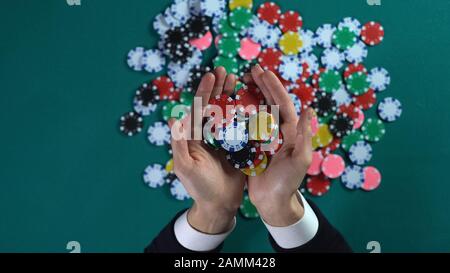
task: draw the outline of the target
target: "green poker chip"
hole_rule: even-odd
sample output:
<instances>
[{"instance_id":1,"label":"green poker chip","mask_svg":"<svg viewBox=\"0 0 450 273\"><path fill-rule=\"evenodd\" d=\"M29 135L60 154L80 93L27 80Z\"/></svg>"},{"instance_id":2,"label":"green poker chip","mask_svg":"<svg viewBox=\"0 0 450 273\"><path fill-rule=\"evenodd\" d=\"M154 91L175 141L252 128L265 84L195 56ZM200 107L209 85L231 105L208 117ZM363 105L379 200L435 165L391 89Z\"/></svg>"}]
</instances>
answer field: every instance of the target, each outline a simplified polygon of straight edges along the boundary
<instances>
[{"instance_id":1,"label":"green poker chip","mask_svg":"<svg viewBox=\"0 0 450 273\"><path fill-rule=\"evenodd\" d=\"M363 132L364 138L367 141L373 142L377 142L384 136L386 132L384 123L380 120L375 118L368 118L361 128L362 132Z\"/></svg>"},{"instance_id":2,"label":"green poker chip","mask_svg":"<svg viewBox=\"0 0 450 273\"><path fill-rule=\"evenodd\" d=\"M338 49L342 50L346 50L353 46L356 43L357 39L356 34L353 32L347 27L343 27L336 30L333 35L333 42Z\"/></svg>"},{"instance_id":3,"label":"green poker chip","mask_svg":"<svg viewBox=\"0 0 450 273\"><path fill-rule=\"evenodd\" d=\"M260 217L255 206L251 203L250 199L246 193L240 206L240 212L245 218L252 219Z\"/></svg>"},{"instance_id":4,"label":"green poker chip","mask_svg":"<svg viewBox=\"0 0 450 273\"><path fill-rule=\"evenodd\" d=\"M213 63L215 68L220 66L224 67L227 73L229 74L234 73L232 74L237 74L238 72L238 62L236 58L229 58L222 56L218 56L214 59Z\"/></svg>"},{"instance_id":5,"label":"green poker chip","mask_svg":"<svg viewBox=\"0 0 450 273\"><path fill-rule=\"evenodd\" d=\"M238 37L222 37L218 43L218 47L219 55L229 58L233 58L234 57L238 54L240 47L240 41Z\"/></svg>"},{"instance_id":6,"label":"green poker chip","mask_svg":"<svg viewBox=\"0 0 450 273\"><path fill-rule=\"evenodd\" d=\"M243 7L239 7L230 12L229 17L229 22L231 27L239 31L241 31L244 29L249 27L251 23L253 16L251 10Z\"/></svg>"},{"instance_id":7,"label":"green poker chip","mask_svg":"<svg viewBox=\"0 0 450 273\"><path fill-rule=\"evenodd\" d=\"M366 74L362 72L358 72L350 75L346 80L346 86L348 91L352 94L357 96L361 95L365 93L369 90L370 86L370 82Z\"/></svg>"},{"instance_id":8,"label":"green poker chip","mask_svg":"<svg viewBox=\"0 0 450 273\"><path fill-rule=\"evenodd\" d=\"M220 20L219 25L219 32L222 36L223 37L238 37L239 33L239 32L230 26L229 21L227 17L224 17Z\"/></svg>"},{"instance_id":9,"label":"green poker chip","mask_svg":"<svg viewBox=\"0 0 450 273\"><path fill-rule=\"evenodd\" d=\"M204 134L204 143L210 147L214 149L219 149L221 146L219 142L216 139L213 134L210 130L206 130L206 132Z\"/></svg>"},{"instance_id":10,"label":"green poker chip","mask_svg":"<svg viewBox=\"0 0 450 273\"><path fill-rule=\"evenodd\" d=\"M346 136L342 138L341 146L344 151L349 152L351 146L357 142L360 141L364 140L364 138L363 134L359 131L353 131L353 132Z\"/></svg>"},{"instance_id":11,"label":"green poker chip","mask_svg":"<svg viewBox=\"0 0 450 273\"><path fill-rule=\"evenodd\" d=\"M190 107L175 101L167 101L163 104L161 112L162 114L163 120L167 121L172 118L181 119L186 116L186 115L189 111ZM174 112L175 107L180 105L184 106L181 108L177 108L177 112Z\"/></svg>"},{"instance_id":12,"label":"green poker chip","mask_svg":"<svg viewBox=\"0 0 450 273\"><path fill-rule=\"evenodd\" d=\"M341 76L339 72L335 70L328 70L320 74L319 81L319 88L323 91L328 93L332 93L338 91L342 84L342 80Z\"/></svg>"},{"instance_id":13,"label":"green poker chip","mask_svg":"<svg viewBox=\"0 0 450 273\"><path fill-rule=\"evenodd\" d=\"M190 92L184 91L180 93L180 100L181 104L191 107L193 103L194 96L195 95Z\"/></svg>"}]
</instances>

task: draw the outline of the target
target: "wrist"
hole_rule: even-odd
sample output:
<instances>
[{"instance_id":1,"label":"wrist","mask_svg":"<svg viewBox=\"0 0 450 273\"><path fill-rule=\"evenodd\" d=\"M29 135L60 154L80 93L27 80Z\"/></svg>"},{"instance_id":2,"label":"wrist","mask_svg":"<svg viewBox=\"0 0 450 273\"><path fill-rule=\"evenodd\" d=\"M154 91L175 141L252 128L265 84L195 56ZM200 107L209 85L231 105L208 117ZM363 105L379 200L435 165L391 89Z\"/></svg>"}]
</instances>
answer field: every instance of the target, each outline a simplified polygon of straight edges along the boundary
<instances>
[{"instance_id":1,"label":"wrist","mask_svg":"<svg viewBox=\"0 0 450 273\"><path fill-rule=\"evenodd\" d=\"M199 231L203 233L210 234L219 234L224 233L228 231L233 228L234 222L234 218L236 214L236 210L210 205L194 203L192 207L189 211L187 217L189 224L194 228Z\"/></svg>"},{"instance_id":2,"label":"wrist","mask_svg":"<svg viewBox=\"0 0 450 273\"><path fill-rule=\"evenodd\" d=\"M289 226L299 221L303 217L304 213L304 208L300 201L298 197L298 193L296 192L289 197L276 200L272 202L266 202L265 201L266 205L258 207L257 205L258 212L264 221L268 224L275 227L284 227Z\"/></svg>"}]
</instances>

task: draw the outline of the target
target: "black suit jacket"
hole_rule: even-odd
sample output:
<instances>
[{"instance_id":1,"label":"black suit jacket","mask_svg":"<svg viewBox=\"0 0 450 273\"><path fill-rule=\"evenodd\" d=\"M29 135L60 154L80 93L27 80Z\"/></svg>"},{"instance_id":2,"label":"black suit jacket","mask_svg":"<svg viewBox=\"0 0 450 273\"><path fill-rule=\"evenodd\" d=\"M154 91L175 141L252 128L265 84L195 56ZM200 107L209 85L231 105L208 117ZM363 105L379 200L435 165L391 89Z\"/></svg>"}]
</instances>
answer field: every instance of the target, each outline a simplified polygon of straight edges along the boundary
<instances>
[{"instance_id":1,"label":"black suit jacket","mask_svg":"<svg viewBox=\"0 0 450 273\"><path fill-rule=\"evenodd\" d=\"M308 202L318 218L319 224L319 228L317 233L313 239L306 244L297 248L291 249L284 249L277 245L275 241L269 233L269 241L276 252L285 253L302 253L325 252L353 252L341 234L332 226L314 203L308 200ZM174 223L185 210L183 210L176 215L171 221L150 244L145 250L146 253L192 253L195 252L185 248L176 240L174 230ZM224 244L209 252L213 253L220 252Z\"/></svg>"}]
</instances>

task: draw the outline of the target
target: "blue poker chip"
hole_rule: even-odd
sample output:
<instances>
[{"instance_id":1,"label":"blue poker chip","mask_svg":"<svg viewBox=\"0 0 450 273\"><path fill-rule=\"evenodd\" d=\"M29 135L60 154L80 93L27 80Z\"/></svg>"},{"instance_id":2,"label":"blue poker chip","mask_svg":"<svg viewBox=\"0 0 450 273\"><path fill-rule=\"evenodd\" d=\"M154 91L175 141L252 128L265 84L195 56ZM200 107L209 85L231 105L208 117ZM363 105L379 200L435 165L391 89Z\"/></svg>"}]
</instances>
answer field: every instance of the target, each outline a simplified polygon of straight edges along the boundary
<instances>
[{"instance_id":1,"label":"blue poker chip","mask_svg":"<svg viewBox=\"0 0 450 273\"><path fill-rule=\"evenodd\" d=\"M297 95L290 93L289 95L294 105L297 115L298 116L300 116L301 115L302 105L301 101Z\"/></svg>"},{"instance_id":2,"label":"blue poker chip","mask_svg":"<svg viewBox=\"0 0 450 273\"><path fill-rule=\"evenodd\" d=\"M149 50L145 51L141 59L141 60L143 67L147 72L152 73L160 72L164 67L166 63L165 57L161 51L156 49L151 49L153 50Z\"/></svg>"},{"instance_id":3,"label":"blue poker chip","mask_svg":"<svg viewBox=\"0 0 450 273\"><path fill-rule=\"evenodd\" d=\"M366 44L361 41L358 41L344 52L346 60L351 63L362 63L367 56L368 52Z\"/></svg>"},{"instance_id":4,"label":"blue poker chip","mask_svg":"<svg viewBox=\"0 0 450 273\"><path fill-rule=\"evenodd\" d=\"M170 185L170 192L171 194L176 200L183 201L187 200L191 198L189 194L181 182L177 177L176 179L174 179Z\"/></svg>"},{"instance_id":5,"label":"blue poker chip","mask_svg":"<svg viewBox=\"0 0 450 273\"><path fill-rule=\"evenodd\" d=\"M364 182L364 172L362 167L354 165L351 165L346 167L341 177L341 181L346 188L353 190L361 188Z\"/></svg>"},{"instance_id":6,"label":"blue poker chip","mask_svg":"<svg viewBox=\"0 0 450 273\"><path fill-rule=\"evenodd\" d=\"M372 148L370 144L364 141L358 141L350 147L349 152L349 158L353 164L359 165L363 165L369 163L372 158Z\"/></svg>"},{"instance_id":7,"label":"blue poker chip","mask_svg":"<svg viewBox=\"0 0 450 273\"><path fill-rule=\"evenodd\" d=\"M229 124L219 129L218 137L218 141L223 149L229 152L236 152L241 150L246 147L249 140L249 135L245 123L235 121L235 122Z\"/></svg>"},{"instance_id":8,"label":"blue poker chip","mask_svg":"<svg viewBox=\"0 0 450 273\"><path fill-rule=\"evenodd\" d=\"M252 21L249 28L248 29L248 34L253 41L260 44L264 43L265 41L270 39L270 35L269 34L271 30L271 25L265 21L260 20L259 18L255 16Z\"/></svg>"},{"instance_id":9,"label":"blue poker chip","mask_svg":"<svg viewBox=\"0 0 450 273\"><path fill-rule=\"evenodd\" d=\"M397 120L401 116L402 112L402 106L400 101L396 99L391 97L387 97L382 100L379 104L377 109L379 117L384 121L389 122L393 122Z\"/></svg>"},{"instance_id":10,"label":"blue poker chip","mask_svg":"<svg viewBox=\"0 0 450 273\"><path fill-rule=\"evenodd\" d=\"M167 67L167 71L168 75L173 82L177 88L183 88L187 83L189 79L192 66L191 66L187 64L177 64L179 63L170 62Z\"/></svg>"},{"instance_id":11,"label":"blue poker chip","mask_svg":"<svg viewBox=\"0 0 450 273\"><path fill-rule=\"evenodd\" d=\"M191 14L191 15L200 16L202 13L201 4L201 0L188 0L189 9Z\"/></svg>"},{"instance_id":12,"label":"blue poker chip","mask_svg":"<svg viewBox=\"0 0 450 273\"><path fill-rule=\"evenodd\" d=\"M318 45L324 48L330 48L332 45L332 40L333 34L337 28L330 24L325 24L321 26L316 30L316 41Z\"/></svg>"},{"instance_id":13,"label":"blue poker chip","mask_svg":"<svg viewBox=\"0 0 450 273\"><path fill-rule=\"evenodd\" d=\"M200 2L201 14L204 15L211 17L219 16L223 15L226 11L226 0L201 0Z\"/></svg>"},{"instance_id":14,"label":"blue poker chip","mask_svg":"<svg viewBox=\"0 0 450 273\"><path fill-rule=\"evenodd\" d=\"M162 187L165 183L165 179L167 175L167 172L163 166L159 164L152 164L154 165L149 165L144 171L143 177L144 183L148 185L149 187L154 188Z\"/></svg>"},{"instance_id":15,"label":"blue poker chip","mask_svg":"<svg viewBox=\"0 0 450 273\"><path fill-rule=\"evenodd\" d=\"M304 29L303 28L300 32L300 36L303 43L302 50L301 48L301 53L311 53L316 45L316 36L314 32L310 30Z\"/></svg>"},{"instance_id":16,"label":"blue poker chip","mask_svg":"<svg viewBox=\"0 0 450 273\"><path fill-rule=\"evenodd\" d=\"M300 62L303 63L307 63L308 65L308 67L311 73L314 74L319 71L319 62L317 56L311 53L302 53L300 56Z\"/></svg>"},{"instance_id":17,"label":"blue poker chip","mask_svg":"<svg viewBox=\"0 0 450 273\"><path fill-rule=\"evenodd\" d=\"M303 68L298 57L294 56L290 56L284 55L281 59L281 63L278 68L279 73L282 78L288 81L294 82L301 78L301 77L303 73Z\"/></svg>"},{"instance_id":18,"label":"blue poker chip","mask_svg":"<svg viewBox=\"0 0 450 273\"><path fill-rule=\"evenodd\" d=\"M158 14L155 18L153 22L153 27L156 32L161 36L164 36L165 32L170 29L170 27L165 20L163 14Z\"/></svg>"},{"instance_id":19,"label":"blue poker chip","mask_svg":"<svg viewBox=\"0 0 450 273\"><path fill-rule=\"evenodd\" d=\"M143 116L148 116L155 112L157 108L157 104L149 103L146 105L143 104L141 100L140 102L136 97L133 101L133 105L134 111L138 113Z\"/></svg>"},{"instance_id":20,"label":"blue poker chip","mask_svg":"<svg viewBox=\"0 0 450 273\"><path fill-rule=\"evenodd\" d=\"M268 34L267 39L262 40L261 43L262 46L268 48L276 48L278 45L278 43L282 35L282 31L276 26L270 25Z\"/></svg>"},{"instance_id":21,"label":"blue poker chip","mask_svg":"<svg viewBox=\"0 0 450 273\"><path fill-rule=\"evenodd\" d=\"M347 91L344 85L342 85L337 91L333 93L333 97L331 97L335 100L338 107L342 105L349 105L353 101L352 97Z\"/></svg>"},{"instance_id":22,"label":"blue poker chip","mask_svg":"<svg viewBox=\"0 0 450 273\"><path fill-rule=\"evenodd\" d=\"M390 85L391 79L389 74L387 70L383 68L379 67L374 67L376 68L371 69L368 75L368 79L370 83L370 87L376 91L379 92L386 90L389 85Z\"/></svg>"},{"instance_id":23,"label":"blue poker chip","mask_svg":"<svg viewBox=\"0 0 450 273\"><path fill-rule=\"evenodd\" d=\"M340 29L347 27L347 28L358 36L360 35L362 27L361 23L356 18L352 17L345 17L339 22L338 27Z\"/></svg>"},{"instance_id":24,"label":"blue poker chip","mask_svg":"<svg viewBox=\"0 0 450 273\"><path fill-rule=\"evenodd\" d=\"M168 7L164 12L164 18L165 22L169 25L170 28L178 27L182 25L182 22L181 22L177 19L172 16L172 14L171 7Z\"/></svg>"},{"instance_id":25,"label":"blue poker chip","mask_svg":"<svg viewBox=\"0 0 450 273\"><path fill-rule=\"evenodd\" d=\"M321 61L325 68L329 70L338 70L343 67L345 60L345 55L338 49L334 47L330 48L328 48L324 50L322 54Z\"/></svg>"},{"instance_id":26,"label":"blue poker chip","mask_svg":"<svg viewBox=\"0 0 450 273\"><path fill-rule=\"evenodd\" d=\"M127 56L127 63L129 67L136 71L142 71L143 69L142 57L144 56L145 49L142 47L137 47L135 48L130 50Z\"/></svg>"},{"instance_id":27,"label":"blue poker chip","mask_svg":"<svg viewBox=\"0 0 450 273\"><path fill-rule=\"evenodd\" d=\"M173 4L170 6L171 10L171 15L182 23L184 24L191 16L190 10L189 7L189 0L175 0Z\"/></svg>"}]
</instances>

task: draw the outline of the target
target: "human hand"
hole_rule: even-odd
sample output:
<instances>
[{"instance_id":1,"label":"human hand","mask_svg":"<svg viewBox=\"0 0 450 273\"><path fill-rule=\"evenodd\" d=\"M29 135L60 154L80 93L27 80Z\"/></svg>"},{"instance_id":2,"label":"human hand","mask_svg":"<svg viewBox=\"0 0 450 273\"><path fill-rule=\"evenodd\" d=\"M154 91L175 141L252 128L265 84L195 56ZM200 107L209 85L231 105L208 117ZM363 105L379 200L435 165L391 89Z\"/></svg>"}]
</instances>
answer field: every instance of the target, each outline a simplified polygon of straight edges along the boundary
<instances>
[{"instance_id":1,"label":"human hand","mask_svg":"<svg viewBox=\"0 0 450 273\"><path fill-rule=\"evenodd\" d=\"M245 177L240 170L235 169L226 161L225 154L221 151L215 151L206 146L201 140L190 140L186 138L176 139L172 137L172 147L175 173L193 199L194 203L188 214L188 221L194 228L204 233L213 234L222 233L229 230L233 224L233 220L242 200L245 181ZM235 77L233 74L227 75L224 67L218 67L214 72L205 74L200 83L195 97L202 98L203 108L208 104L210 98L223 93L230 95L233 91L235 87ZM172 134L177 133L186 134L191 131L185 128L186 124L174 120L170 120L169 124L172 129Z\"/></svg>"},{"instance_id":2,"label":"human hand","mask_svg":"<svg viewBox=\"0 0 450 273\"><path fill-rule=\"evenodd\" d=\"M270 71L265 71L258 65L252 68L251 79L244 79L247 81L254 81L264 94L268 105L279 105L280 113L280 127L283 137L283 144L279 152L272 157L270 163L265 171L261 175L254 177L249 177L248 182L248 188L249 196L252 202L265 222L273 226L288 226L298 221L304 215L304 209L297 195L298 189L312 160L312 146L311 142L312 136L310 124L312 118L315 114L313 110L309 109L302 114L300 119L297 117L295 108L285 88L275 74Z\"/></svg>"}]
</instances>

